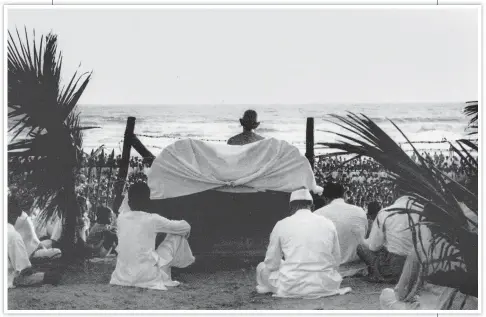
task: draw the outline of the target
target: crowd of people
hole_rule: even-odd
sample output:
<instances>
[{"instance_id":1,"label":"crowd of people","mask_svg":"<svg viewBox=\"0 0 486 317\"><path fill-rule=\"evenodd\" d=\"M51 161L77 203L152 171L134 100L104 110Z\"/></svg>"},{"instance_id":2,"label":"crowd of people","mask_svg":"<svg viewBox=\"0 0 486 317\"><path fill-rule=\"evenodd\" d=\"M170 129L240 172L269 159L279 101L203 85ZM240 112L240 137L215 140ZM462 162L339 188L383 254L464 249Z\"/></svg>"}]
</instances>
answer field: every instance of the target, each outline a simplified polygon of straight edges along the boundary
<instances>
[{"instance_id":1,"label":"crowd of people","mask_svg":"<svg viewBox=\"0 0 486 317\"><path fill-rule=\"evenodd\" d=\"M369 203L376 203L384 207L389 206L398 198L397 187L391 180L387 178L387 172L382 166L370 158L364 157L358 157L354 159L341 156L323 156L316 159L315 166L317 183L322 185L329 181L342 183L345 189L345 197L347 202L361 207L367 210ZM463 160L449 152L445 156L442 151L435 151L433 154L429 152L423 152L421 155L432 162L438 169L452 179L461 183L471 176L470 171ZM418 157L414 154L410 157L417 162Z\"/></svg>"},{"instance_id":2,"label":"crowd of people","mask_svg":"<svg viewBox=\"0 0 486 317\"><path fill-rule=\"evenodd\" d=\"M290 194L289 216L277 222L269 235L270 239L264 260L256 268L256 289L259 294L270 293L277 297L312 298L346 294L352 290L348 287L340 287L343 278L339 269L341 265L361 260L366 266L366 281L380 283L399 283L395 289L385 289L380 296L380 303L383 309L442 309L453 301L462 301L463 308L467 299L453 297L449 288L432 289L426 301L419 300L417 296L421 291L426 292L421 275L416 272L420 266L413 247L413 234L409 227L409 215L398 212L396 207L421 211L432 207L417 205L412 197L406 195L393 185L380 165L370 159L362 158L346 162L342 157L327 157L316 162L318 170L329 173L318 180L325 186L313 194L322 196L325 205L315 209L313 197L308 189L297 189ZM190 224L183 220L170 220L150 211L150 189L146 182L138 180L130 186L117 216L107 207L99 207L93 225L88 216L89 204L86 198L78 197L78 204L82 207L83 215L80 219L79 234L91 256L103 257L112 252L117 256L115 268L109 284L163 290L177 286L179 282L172 280L171 267L187 267L195 261L188 240L191 230ZM62 218L43 226L36 222L35 214L29 215L22 210L13 196L9 196L8 216L9 222L8 233L9 287L47 283L58 284L60 277L49 272L33 273L31 262L38 257L58 258L62 252L55 246L62 230ZM244 131L227 142L232 145L242 145L262 140L252 131L258 124L256 112L249 110L240 121ZM456 159L438 155L433 158L444 171L453 173L455 178L467 173L462 169ZM464 214L477 222L477 216L465 207ZM159 232L167 235L161 243L156 243ZM477 305L477 298L471 305Z\"/></svg>"}]
</instances>

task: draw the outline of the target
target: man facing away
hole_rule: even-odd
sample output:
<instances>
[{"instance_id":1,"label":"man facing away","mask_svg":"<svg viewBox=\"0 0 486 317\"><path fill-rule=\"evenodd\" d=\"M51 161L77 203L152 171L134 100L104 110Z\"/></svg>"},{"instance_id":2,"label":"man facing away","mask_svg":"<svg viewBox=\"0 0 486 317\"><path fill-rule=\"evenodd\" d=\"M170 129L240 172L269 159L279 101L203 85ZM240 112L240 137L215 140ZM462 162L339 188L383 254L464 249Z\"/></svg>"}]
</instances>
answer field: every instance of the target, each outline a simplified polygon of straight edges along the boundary
<instances>
[{"instance_id":1,"label":"man facing away","mask_svg":"<svg viewBox=\"0 0 486 317\"><path fill-rule=\"evenodd\" d=\"M14 224L15 230L19 233L22 238L28 255L31 260L36 259L53 259L61 257L61 250L57 248L52 248L52 242L48 241L40 241L38 237L36 232L34 223L31 217L25 212L19 209L20 211L20 216L16 220ZM11 207L14 208L20 208L17 204L17 207Z\"/></svg>"},{"instance_id":2,"label":"man facing away","mask_svg":"<svg viewBox=\"0 0 486 317\"><path fill-rule=\"evenodd\" d=\"M258 265L256 270L257 288L257 293L272 293L277 297L290 297L315 298L347 293L351 288L340 289L342 278L338 271L340 260L340 251L338 237L335 227L332 222L324 217L318 216L311 212L313 202L310 192L305 188L292 193L290 199L290 216L277 222L270 236L270 240L264 261Z\"/></svg>"},{"instance_id":3,"label":"man facing away","mask_svg":"<svg viewBox=\"0 0 486 317\"><path fill-rule=\"evenodd\" d=\"M111 225L114 215L113 211L109 208L104 206L99 206L97 209L97 213L96 222L90 230L87 239L87 243L92 249L92 255L100 257L104 257L110 253L112 249L116 247L118 239L116 233L116 227Z\"/></svg>"},{"instance_id":4,"label":"man facing away","mask_svg":"<svg viewBox=\"0 0 486 317\"><path fill-rule=\"evenodd\" d=\"M118 215L117 224L118 231L117 264L111 278L110 284L125 286L130 286L160 290L167 290L167 286L178 286L179 282L171 280L171 266L182 268L188 266L195 261L187 240L191 227L185 220L177 221L169 220L157 214L148 213L150 202L150 189L146 183L134 183L128 191L128 205L131 209ZM165 240L155 249L157 233L167 233Z\"/></svg>"},{"instance_id":5,"label":"man facing away","mask_svg":"<svg viewBox=\"0 0 486 317\"><path fill-rule=\"evenodd\" d=\"M342 185L337 183L329 183L325 186L323 195L330 203L314 212L315 215L323 216L332 221L336 228L340 246L341 264L359 260L356 250L358 246L365 239L366 229L368 223L366 214L362 208L349 204L344 201L344 189Z\"/></svg>"},{"instance_id":6,"label":"man facing away","mask_svg":"<svg viewBox=\"0 0 486 317\"><path fill-rule=\"evenodd\" d=\"M253 143L264 139L263 137L253 132L253 130L257 128L260 124L257 119L257 115L256 111L252 110L248 110L244 112L243 118L240 119L240 123L243 128L243 132L230 138L227 142L228 145L243 145Z\"/></svg>"},{"instance_id":7,"label":"man facing away","mask_svg":"<svg viewBox=\"0 0 486 317\"><path fill-rule=\"evenodd\" d=\"M22 212L16 200L12 197L8 197L8 216L7 233L8 273L8 288L13 288L17 286L30 286L44 284L50 284L57 285L62 277L56 272L40 272L34 273L31 267L31 264L27 250L21 235L16 231L14 225L22 213Z\"/></svg>"},{"instance_id":8,"label":"man facing away","mask_svg":"<svg viewBox=\"0 0 486 317\"><path fill-rule=\"evenodd\" d=\"M422 207L417 204L414 204L410 196L402 196L395 201L392 205L380 211L373 223L369 237L358 246L357 255L368 265L369 279L373 281L395 283L398 281L407 257L414 250L412 232L410 229L409 216L405 213L399 213L405 209L420 211ZM418 218L416 214L409 215L417 222Z\"/></svg>"}]
</instances>

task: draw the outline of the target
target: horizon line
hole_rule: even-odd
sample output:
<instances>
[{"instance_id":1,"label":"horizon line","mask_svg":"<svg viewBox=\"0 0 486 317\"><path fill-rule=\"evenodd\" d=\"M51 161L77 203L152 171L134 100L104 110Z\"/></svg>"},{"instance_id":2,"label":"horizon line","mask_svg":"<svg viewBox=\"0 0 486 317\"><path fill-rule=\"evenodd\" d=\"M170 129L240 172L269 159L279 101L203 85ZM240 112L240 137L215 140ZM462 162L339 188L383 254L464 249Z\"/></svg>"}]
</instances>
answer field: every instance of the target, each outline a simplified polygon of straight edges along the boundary
<instances>
[{"instance_id":1,"label":"horizon line","mask_svg":"<svg viewBox=\"0 0 486 317\"><path fill-rule=\"evenodd\" d=\"M79 103L78 106L300 106L323 105L353 105L351 104L360 105L389 105L412 104L453 104L457 103L464 104L471 102L475 102L477 100L468 100L466 101L415 101L393 102L326 102L304 103L146 103L142 104L126 103Z\"/></svg>"}]
</instances>

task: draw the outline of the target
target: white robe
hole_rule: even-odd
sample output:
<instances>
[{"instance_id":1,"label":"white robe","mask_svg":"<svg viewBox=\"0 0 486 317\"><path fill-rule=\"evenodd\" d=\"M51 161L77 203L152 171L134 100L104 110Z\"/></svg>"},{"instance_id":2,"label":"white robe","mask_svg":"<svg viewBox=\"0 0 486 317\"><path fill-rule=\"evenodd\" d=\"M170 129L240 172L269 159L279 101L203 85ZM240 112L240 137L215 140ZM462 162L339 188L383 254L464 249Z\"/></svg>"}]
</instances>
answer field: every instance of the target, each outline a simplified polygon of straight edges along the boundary
<instances>
[{"instance_id":1,"label":"white robe","mask_svg":"<svg viewBox=\"0 0 486 317\"><path fill-rule=\"evenodd\" d=\"M170 266L186 267L195 261L186 238L190 231L190 225L185 221L171 221L159 215L138 211L131 211L123 210L117 220L118 235L117 262L115 270L112 274L110 284L125 286L131 286L161 290L167 290L167 286L173 286L178 285L170 279ZM167 233L167 237L155 251L155 242L157 233Z\"/></svg>"},{"instance_id":2,"label":"white robe","mask_svg":"<svg viewBox=\"0 0 486 317\"><path fill-rule=\"evenodd\" d=\"M61 254L61 250L54 248L46 248L42 246L40 241L36 233L35 227L31 217L24 212L22 212L21 216L17 220L15 224L15 230L19 233L23 240L28 256L34 258L48 258L59 257Z\"/></svg>"},{"instance_id":3,"label":"white robe","mask_svg":"<svg viewBox=\"0 0 486 317\"><path fill-rule=\"evenodd\" d=\"M359 260L356 250L358 245L364 241L368 222L366 214L362 208L347 203L342 199L335 199L330 204L315 211L314 214L323 216L332 221L336 228L340 245L341 259L341 264Z\"/></svg>"},{"instance_id":4,"label":"white robe","mask_svg":"<svg viewBox=\"0 0 486 317\"><path fill-rule=\"evenodd\" d=\"M8 259L8 288L12 288L14 287L13 283L15 278L19 275L20 272L27 268L31 267L29 256L22 238L19 233L15 230L14 226L9 223L7 225L7 235L8 243L7 247Z\"/></svg>"},{"instance_id":5,"label":"white robe","mask_svg":"<svg viewBox=\"0 0 486 317\"><path fill-rule=\"evenodd\" d=\"M31 215L35 228L37 236L40 238L48 237L48 239L55 241L60 241L62 232L62 218L55 216L51 217L47 222L48 223L41 224L39 220L38 215Z\"/></svg>"},{"instance_id":6,"label":"white robe","mask_svg":"<svg viewBox=\"0 0 486 317\"><path fill-rule=\"evenodd\" d=\"M303 209L298 211L293 215L278 222L273 229L265 259L257 268L257 289L268 289L277 297L291 297L314 298L344 293L351 289L340 289L342 278L338 271L340 261L340 250L337 232L333 223L324 217L313 214L310 210Z\"/></svg>"}]
</instances>

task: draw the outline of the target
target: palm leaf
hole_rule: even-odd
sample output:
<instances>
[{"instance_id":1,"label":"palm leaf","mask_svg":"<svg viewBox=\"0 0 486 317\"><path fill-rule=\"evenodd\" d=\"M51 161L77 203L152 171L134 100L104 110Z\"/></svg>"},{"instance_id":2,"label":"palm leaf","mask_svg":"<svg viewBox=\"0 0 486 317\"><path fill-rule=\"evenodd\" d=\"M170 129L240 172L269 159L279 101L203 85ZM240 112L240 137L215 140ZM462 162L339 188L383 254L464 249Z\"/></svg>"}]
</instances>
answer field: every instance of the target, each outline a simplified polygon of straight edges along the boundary
<instances>
[{"instance_id":1,"label":"palm leaf","mask_svg":"<svg viewBox=\"0 0 486 317\"><path fill-rule=\"evenodd\" d=\"M448 185L452 180L441 172L431 161L423 157L397 125L391 122L394 127L400 132L412 149L418 159L418 163L412 160L408 154L376 124L365 115L349 114L345 116L332 115L333 123L346 130L349 134L331 132L340 138L337 142L316 143L331 149L339 150L347 154L355 154L370 157L380 164L386 169L390 179L402 190L412 196L413 200L423 206L428 205L433 207L423 211L413 211L408 209L396 211L396 214L406 213L410 216L415 213L419 216L420 221L415 222L410 219L410 227L413 232L416 253L421 249L426 258L422 261L424 265L434 265L438 262L447 267L452 267L451 261L459 259L466 268L470 278L477 284L477 264L472 259L476 256L471 248L478 236L470 233L471 220L465 216L460 203L466 196L471 205L478 205L477 192L472 192L460 184L454 183L456 191L452 192ZM427 250L423 250L425 244L420 233L420 226L425 226L430 229L432 237ZM468 153L466 146L473 148L468 142L459 142L462 152ZM433 254L439 253L439 257L435 259L428 258ZM453 249L459 252L452 258L451 253ZM465 154L464 159L469 158L469 154Z\"/></svg>"},{"instance_id":2,"label":"palm leaf","mask_svg":"<svg viewBox=\"0 0 486 317\"><path fill-rule=\"evenodd\" d=\"M25 182L32 185L36 198L35 205L44 211L39 219L44 221L56 214L66 219L66 236L73 236L75 220L79 213L74 190L75 186L75 176L80 167L82 158L83 130L93 127L82 127L76 105L90 81L91 73L86 73L79 75L77 71L68 82L68 86L63 86L61 82L62 54L57 49L57 36L51 33L37 40L34 32L31 40L25 28L25 37L21 36L18 30L13 34L8 32L8 104L9 132L13 133L8 148L9 159L20 160L21 168L26 174Z\"/></svg>"}]
</instances>

